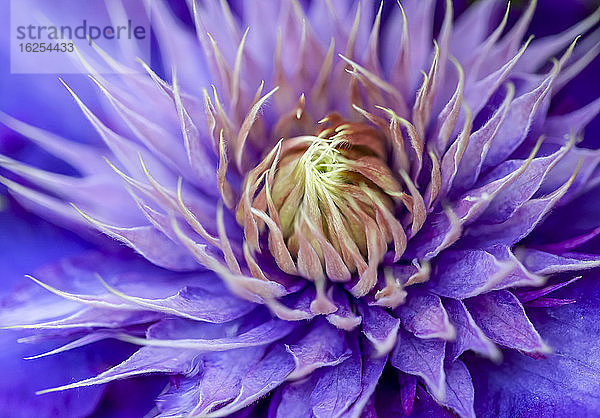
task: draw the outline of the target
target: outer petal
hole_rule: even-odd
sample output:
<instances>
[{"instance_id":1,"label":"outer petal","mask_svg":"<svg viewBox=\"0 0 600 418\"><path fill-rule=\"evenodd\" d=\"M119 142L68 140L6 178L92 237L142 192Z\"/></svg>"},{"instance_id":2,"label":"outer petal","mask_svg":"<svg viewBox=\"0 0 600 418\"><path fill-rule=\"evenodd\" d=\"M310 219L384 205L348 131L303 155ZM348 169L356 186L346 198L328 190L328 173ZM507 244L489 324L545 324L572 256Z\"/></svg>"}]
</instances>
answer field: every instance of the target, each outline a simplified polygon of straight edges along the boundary
<instances>
[{"instance_id":1,"label":"outer petal","mask_svg":"<svg viewBox=\"0 0 600 418\"><path fill-rule=\"evenodd\" d=\"M455 334L455 329L449 321L447 312L445 310L439 297L425 290L415 290L409 293L406 304L397 308L397 312L404 328L420 338L439 338L448 340L454 338Z\"/></svg>"},{"instance_id":2,"label":"outer petal","mask_svg":"<svg viewBox=\"0 0 600 418\"><path fill-rule=\"evenodd\" d=\"M461 417L468 418L475 418L475 413L473 408L474 396L474 390L472 381L468 370L461 360L457 360L446 368L446 390L447 398L442 404L453 409L460 414Z\"/></svg>"},{"instance_id":3,"label":"outer petal","mask_svg":"<svg viewBox=\"0 0 600 418\"><path fill-rule=\"evenodd\" d=\"M565 272L584 270L600 266L600 256L593 254L567 253L560 255L553 254L541 251L530 249L523 249L519 254L523 259L526 267L533 272L540 274L555 274Z\"/></svg>"},{"instance_id":4,"label":"outer petal","mask_svg":"<svg viewBox=\"0 0 600 418\"><path fill-rule=\"evenodd\" d=\"M310 328L308 332L301 340L294 344L286 345L287 351L293 356L296 366L294 370L288 377L290 379L298 379L308 375L318 368L325 366L334 366L346 360L352 354L345 340L344 332L336 328L320 317Z\"/></svg>"},{"instance_id":5,"label":"outer petal","mask_svg":"<svg viewBox=\"0 0 600 418\"><path fill-rule=\"evenodd\" d=\"M547 352L548 348L536 330L527 317L522 306L516 297L510 292L503 290L488 293L465 301L466 305L475 321L489 338L500 344L523 351L532 353Z\"/></svg>"},{"instance_id":6,"label":"outer petal","mask_svg":"<svg viewBox=\"0 0 600 418\"><path fill-rule=\"evenodd\" d=\"M158 269L135 257L104 254L96 252L90 252L80 256L62 260L58 263L41 268L34 275L40 282L49 285L48 289L68 299L100 308L114 308L105 312L106 318L123 316L119 310L138 311L142 310L159 312L197 320L217 323L230 321L244 315L254 308L253 304L240 300L231 294L220 280L212 273L180 274ZM13 305L13 310L1 313L0 318L6 325L27 324L51 318L48 313L56 312L54 316L62 315L83 307L35 288L30 291L26 288L21 291L22 295ZM40 307L42 302L54 308L30 310L22 301L27 290L27 298L34 299ZM107 282L100 282L98 274Z\"/></svg>"},{"instance_id":7,"label":"outer petal","mask_svg":"<svg viewBox=\"0 0 600 418\"><path fill-rule=\"evenodd\" d=\"M443 366L445 352L445 341L437 339L430 339L426 340L420 339L405 331L401 330L398 341L395 348L390 357L391 363L394 367L406 373L419 376L425 381L429 390L439 399L445 398L445 374Z\"/></svg>"},{"instance_id":8,"label":"outer petal","mask_svg":"<svg viewBox=\"0 0 600 418\"><path fill-rule=\"evenodd\" d=\"M600 288L597 273L581 281L570 289L568 287L557 292L558 296L577 299L577 303L549 309L533 309L530 315L533 323L555 351L545 359L533 359L515 352L507 352L505 361L495 366L484 360L469 357L468 362L476 387L476 410L478 414L494 416L504 415L517 416L594 416L600 408L600 382L598 378L600 371L600 352L597 342L597 337L600 332L600 312L598 308L600 297Z\"/></svg>"},{"instance_id":9,"label":"outer petal","mask_svg":"<svg viewBox=\"0 0 600 418\"><path fill-rule=\"evenodd\" d=\"M384 368L387 362L387 356L377 356L375 349L369 346L365 347L363 344L362 351L362 373L361 382L362 390L357 400L348 411L348 417L354 418L363 417L370 417L369 413L373 411L369 404L374 400L372 396L374 393L381 377ZM376 417L376 414L372 416Z\"/></svg>"},{"instance_id":10,"label":"outer petal","mask_svg":"<svg viewBox=\"0 0 600 418\"><path fill-rule=\"evenodd\" d=\"M256 401L267 394L274 389L281 385L288 375L293 369L294 365L290 355L279 345L275 345L260 362L255 365L242 380L241 385L242 389L239 395L235 400L220 411L218 416L226 416Z\"/></svg>"},{"instance_id":11,"label":"outer petal","mask_svg":"<svg viewBox=\"0 0 600 418\"><path fill-rule=\"evenodd\" d=\"M362 332L374 347L377 356L381 356L390 352L395 345L400 324L400 319L396 318L388 313L384 309L377 307L367 307L361 306L361 314L363 319Z\"/></svg>"},{"instance_id":12,"label":"outer petal","mask_svg":"<svg viewBox=\"0 0 600 418\"><path fill-rule=\"evenodd\" d=\"M65 416L91 413L102 395L103 388L88 389L44 396L35 396L35 391L72 379L83 378L94 366L94 357L90 350L79 350L66 360L65 355L32 361L23 359L24 357L34 355L57 343L44 343L33 347L16 342L18 337L15 333L4 331L0 336L0 367L4 372L4 376L0 383L0 411L11 411L11 416L24 417L36 416L41 417L60 415ZM43 263L84 250L86 246L68 233L29 215L17 215L18 209L11 203L8 209L14 209L0 212L0 248L2 271L0 278L2 285L0 293L0 311L6 312L16 305L13 298L9 299L2 296L14 288L25 272L31 272ZM16 294L20 294L30 308L41 302L38 298L21 285L16 290ZM50 311L45 313L37 312L47 318L63 312ZM61 309L71 310L69 301ZM95 345L93 349L100 349L101 345Z\"/></svg>"},{"instance_id":13,"label":"outer petal","mask_svg":"<svg viewBox=\"0 0 600 418\"><path fill-rule=\"evenodd\" d=\"M14 202L0 195L0 201L3 207L0 211L0 253L2 257L2 272L0 278L3 284L2 288L7 290L11 286L22 279L24 274L31 273L37 268L42 265L70 255L79 253L90 247L73 234L53 226L38 218L24 213Z\"/></svg>"},{"instance_id":14,"label":"outer petal","mask_svg":"<svg viewBox=\"0 0 600 418\"><path fill-rule=\"evenodd\" d=\"M311 416L322 417L333 417L349 407L357 398L361 392L362 361L357 339L351 340L352 356L342 363L333 367L322 368L315 372L306 380L285 385L281 390L281 399L275 410L276 416L291 418Z\"/></svg>"},{"instance_id":15,"label":"outer petal","mask_svg":"<svg viewBox=\"0 0 600 418\"><path fill-rule=\"evenodd\" d=\"M206 414L223 403L229 402L239 395L241 389L240 382L242 378L252 366L256 364L265 353L264 347L253 347L203 355L199 361L202 369L198 375L189 377L171 386L168 391L161 395L157 402L160 411L167 416L174 416L194 413ZM243 362L237 360L244 358Z\"/></svg>"},{"instance_id":16,"label":"outer petal","mask_svg":"<svg viewBox=\"0 0 600 418\"><path fill-rule=\"evenodd\" d=\"M506 248L498 247L485 250L480 249L468 250L448 250L438 257L431 280L425 285L434 293L443 296L461 299L474 296L494 289L498 289L516 285L534 285L539 284L540 278L529 273L524 269L519 261Z\"/></svg>"},{"instance_id":17,"label":"outer petal","mask_svg":"<svg viewBox=\"0 0 600 418\"><path fill-rule=\"evenodd\" d=\"M16 342L16 334L5 332L0 337L0 348L2 355L0 359L0 366L3 371L3 377L0 383L0 410L12 417L25 418L34 416L42 418L60 416L85 416L93 412L102 396L104 389L100 387L80 389L73 391L36 396L35 392L66 381L83 378L86 374L93 373L94 367L103 367L103 361L111 362L116 359L111 359L105 343L100 343L85 349L81 349L69 354L38 360L24 360L23 357L35 354L41 349L38 343L34 347Z\"/></svg>"},{"instance_id":18,"label":"outer petal","mask_svg":"<svg viewBox=\"0 0 600 418\"><path fill-rule=\"evenodd\" d=\"M399 417L408 416L421 418L430 417L449 418L453 416L452 414L442 407L433 399L429 393L419 385L416 386L416 395L414 399L414 407L410 415L405 413L401 404L397 388L388 386L381 386L376 394L376 408L379 417Z\"/></svg>"},{"instance_id":19,"label":"outer petal","mask_svg":"<svg viewBox=\"0 0 600 418\"><path fill-rule=\"evenodd\" d=\"M143 347L130 357L116 366L94 377L74 383L51 388L44 388L44 393L50 392L63 391L69 389L98 385L125 378L152 373L187 374L194 374L198 372L198 362L195 360L199 353L189 350L185 351L159 347Z\"/></svg>"},{"instance_id":20,"label":"outer petal","mask_svg":"<svg viewBox=\"0 0 600 418\"><path fill-rule=\"evenodd\" d=\"M462 301L454 299L445 299L444 304L451 321L457 329L457 336L456 340L448 345L447 357L451 361L457 360L466 350L470 350L492 359L498 359L500 356L500 352L496 346L485 335L475 322Z\"/></svg>"}]
</instances>

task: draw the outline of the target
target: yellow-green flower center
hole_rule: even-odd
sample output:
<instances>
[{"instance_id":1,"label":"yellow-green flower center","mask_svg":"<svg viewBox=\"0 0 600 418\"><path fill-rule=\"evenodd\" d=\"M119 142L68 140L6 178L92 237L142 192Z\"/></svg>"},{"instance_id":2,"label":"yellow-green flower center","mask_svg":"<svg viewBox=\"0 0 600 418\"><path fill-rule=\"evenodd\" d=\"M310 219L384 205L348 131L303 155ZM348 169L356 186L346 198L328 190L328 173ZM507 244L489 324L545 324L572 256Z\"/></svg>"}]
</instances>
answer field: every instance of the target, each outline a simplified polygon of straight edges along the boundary
<instances>
[{"instance_id":1,"label":"yellow-green flower center","mask_svg":"<svg viewBox=\"0 0 600 418\"><path fill-rule=\"evenodd\" d=\"M332 114L323 119L315 135L306 135L282 140L275 148L247 177L241 204L238 208L238 221L248 230L254 221L261 231L265 226L269 229L269 248L279 266L285 271L318 282L326 277L332 281L350 281L353 273L359 273L359 282L352 291L361 297L374 286L377 280L377 267L385 254L389 243L393 241L399 246L404 246L406 239L403 228L395 216L396 200L403 198L402 188L388 167L386 140L377 129L362 123L346 122L338 114Z\"/></svg>"}]
</instances>

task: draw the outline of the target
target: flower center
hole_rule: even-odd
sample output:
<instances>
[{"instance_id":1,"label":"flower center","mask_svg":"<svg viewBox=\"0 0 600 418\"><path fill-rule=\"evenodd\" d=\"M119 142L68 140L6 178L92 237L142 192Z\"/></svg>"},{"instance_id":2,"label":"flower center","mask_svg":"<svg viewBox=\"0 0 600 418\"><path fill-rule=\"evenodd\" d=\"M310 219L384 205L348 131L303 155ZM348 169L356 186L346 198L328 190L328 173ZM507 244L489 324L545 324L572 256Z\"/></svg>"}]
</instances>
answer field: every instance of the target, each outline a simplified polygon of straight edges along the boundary
<instances>
[{"instance_id":1,"label":"flower center","mask_svg":"<svg viewBox=\"0 0 600 418\"><path fill-rule=\"evenodd\" d=\"M377 129L362 123L344 121L338 114L332 113L322 120L314 135L306 135L282 140L247 177L241 204L238 210L238 220L247 228L249 222L255 222L260 231L266 226L269 230L269 248L277 263L284 271L302 276L310 280L318 281L326 277L332 281L343 282L351 280L353 273L358 273L359 280L352 292L359 296L366 294L376 283L378 266L386 252L388 244L393 241L400 246L406 239L403 229L395 215L396 201L403 196L402 188L388 167L386 160L387 152L385 139ZM252 214L251 220L247 215L248 208Z\"/></svg>"}]
</instances>

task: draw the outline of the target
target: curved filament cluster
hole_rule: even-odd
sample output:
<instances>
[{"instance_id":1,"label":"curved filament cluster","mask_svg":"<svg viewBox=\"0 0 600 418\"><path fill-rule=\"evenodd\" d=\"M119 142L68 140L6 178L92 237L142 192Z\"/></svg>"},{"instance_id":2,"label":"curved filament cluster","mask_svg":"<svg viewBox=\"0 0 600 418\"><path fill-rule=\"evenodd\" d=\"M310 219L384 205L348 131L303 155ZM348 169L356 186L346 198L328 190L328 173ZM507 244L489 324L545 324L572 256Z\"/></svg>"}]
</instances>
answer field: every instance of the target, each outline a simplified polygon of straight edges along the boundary
<instances>
[{"instance_id":1,"label":"curved filament cluster","mask_svg":"<svg viewBox=\"0 0 600 418\"><path fill-rule=\"evenodd\" d=\"M280 268L290 274L298 274L316 282L328 279L335 282L349 282L353 273L358 272L358 283L350 290L357 296L363 296L375 286L377 279L377 267L386 252L388 243L394 242L398 258L406 247L406 235L396 213L405 194L387 164L386 140L378 130L363 123L345 121L335 112L323 119L315 135L308 135L282 140L246 178L242 202L251 201L250 209L252 217L244 217L245 205L238 205L238 221L248 229L252 221L267 227L269 248Z\"/></svg>"}]
</instances>

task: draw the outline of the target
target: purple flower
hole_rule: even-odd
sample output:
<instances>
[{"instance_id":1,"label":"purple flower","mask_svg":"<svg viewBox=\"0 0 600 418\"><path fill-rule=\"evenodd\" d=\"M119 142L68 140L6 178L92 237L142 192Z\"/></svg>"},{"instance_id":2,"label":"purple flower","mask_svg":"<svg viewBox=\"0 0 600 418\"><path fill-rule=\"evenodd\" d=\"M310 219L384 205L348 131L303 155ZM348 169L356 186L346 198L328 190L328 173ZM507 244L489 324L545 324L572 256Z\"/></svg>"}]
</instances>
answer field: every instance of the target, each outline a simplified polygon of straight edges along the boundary
<instances>
[{"instance_id":1,"label":"purple flower","mask_svg":"<svg viewBox=\"0 0 600 418\"><path fill-rule=\"evenodd\" d=\"M255 0L231 9L226 1L189 2L189 14L157 0L149 7L162 66L124 55L121 63L97 48L94 57L82 56L98 98L63 83L73 100L64 118L75 119L77 106L103 141L71 141L39 126L39 113L20 109L0 113L3 128L21 135L63 162L24 161L30 153L3 147L0 182L8 189L0 246L7 267L0 302L0 324L20 334L2 332L3 366L11 380L0 384L0 406L11 411L27 399L22 415L85 415L234 416L464 416L587 416L600 409L599 291L598 149L582 147L583 130L600 111L600 98L587 104L565 99L575 77L598 55L600 9L557 35L535 39L525 37L536 6L535 0L515 13L499 2L479 1L454 19L452 2L410 1L384 9L376 2ZM115 77L95 70L100 57L118 73ZM15 346L15 338L34 346ZM70 231L58 229L32 213ZM25 272L30 281L16 281Z\"/></svg>"}]
</instances>

